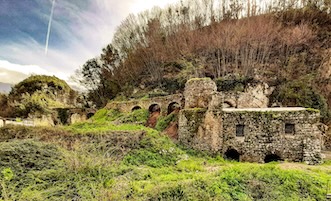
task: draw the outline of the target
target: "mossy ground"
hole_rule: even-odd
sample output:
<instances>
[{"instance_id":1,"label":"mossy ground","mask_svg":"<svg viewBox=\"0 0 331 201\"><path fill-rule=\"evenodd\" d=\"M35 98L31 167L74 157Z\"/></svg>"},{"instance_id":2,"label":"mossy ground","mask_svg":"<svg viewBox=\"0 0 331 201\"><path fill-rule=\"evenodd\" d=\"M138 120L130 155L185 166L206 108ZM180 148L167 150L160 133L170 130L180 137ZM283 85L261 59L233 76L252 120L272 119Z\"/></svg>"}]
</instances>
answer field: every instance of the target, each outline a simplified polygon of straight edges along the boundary
<instances>
[{"instance_id":1,"label":"mossy ground","mask_svg":"<svg viewBox=\"0 0 331 201\"><path fill-rule=\"evenodd\" d=\"M0 129L0 153L1 165L0 169L1 199L6 200L287 200L324 200L327 192L327 183L331 178L331 167L330 162L319 166L309 166L299 163L281 163L259 164L226 161L220 156L203 153L188 149L174 143L166 136L153 129L147 128L141 125L129 123L116 125L117 118L113 118L113 112L104 112L107 116L101 115L92 118L92 122L88 122L65 127L53 128L40 128L8 127ZM120 114L121 117L129 114Z\"/></svg>"}]
</instances>

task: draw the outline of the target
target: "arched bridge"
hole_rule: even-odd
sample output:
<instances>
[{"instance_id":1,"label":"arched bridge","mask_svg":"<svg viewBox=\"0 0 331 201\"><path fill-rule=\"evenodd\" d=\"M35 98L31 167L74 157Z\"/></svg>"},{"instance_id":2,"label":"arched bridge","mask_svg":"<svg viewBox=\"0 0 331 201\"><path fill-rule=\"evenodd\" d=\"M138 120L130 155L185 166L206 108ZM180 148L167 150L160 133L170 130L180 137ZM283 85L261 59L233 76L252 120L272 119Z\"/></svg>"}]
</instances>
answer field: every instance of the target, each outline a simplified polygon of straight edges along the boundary
<instances>
[{"instance_id":1,"label":"arched bridge","mask_svg":"<svg viewBox=\"0 0 331 201\"><path fill-rule=\"evenodd\" d=\"M151 112L155 112L155 110L160 110L161 114L162 115L166 115L171 113L174 109L178 107L182 108L184 105L184 99L182 94L175 94L173 95L165 96L150 98L143 99L139 99L127 101L115 102L111 102L107 104L106 109L115 109L120 111L121 112L125 112L127 113L137 109L147 109Z\"/></svg>"}]
</instances>

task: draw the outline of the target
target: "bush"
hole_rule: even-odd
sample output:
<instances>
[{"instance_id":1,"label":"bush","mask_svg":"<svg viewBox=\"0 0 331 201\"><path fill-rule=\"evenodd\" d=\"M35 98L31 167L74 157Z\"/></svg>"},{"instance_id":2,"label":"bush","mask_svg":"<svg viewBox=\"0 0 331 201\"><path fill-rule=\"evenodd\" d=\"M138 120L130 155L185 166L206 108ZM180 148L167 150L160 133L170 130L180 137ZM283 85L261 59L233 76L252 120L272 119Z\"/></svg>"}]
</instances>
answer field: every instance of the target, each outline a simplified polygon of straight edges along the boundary
<instances>
[{"instance_id":1,"label":"bush","mask_svg":"<svg viewBox=\"0 0 331 201\"><path fill-rule=\"evenodd\" d=\"M174 165L179 158L180 155L184 152L178 148L168 137L164 136L160 136L160 134L152 135L154 134L149 134L140 141L139 148L131 151L127 156L125 156L123 160L125 164L135 165L139 166L140 165L146 165L152 167L162 167L167 166Z\"/></svg>"},{"instance_id":2,"label":"bush","mask_svg":"<svg viewBox=\"0 0 331 201\"><path fill-rule=\"evenodd\" d=\"M145 109L138 109L140 110L135 110L125 115L118 119L119 122L124 123L132 123L145 124L147 122L149 115L149 111Z\"/></svg>"},{"instance_id":3,"label":"bush","mask_svg":"<svg viewBox=\"0 0 331 201\"><path fill-rule=\"evenodd\" d=\"M296 80L286 82L286 83L282 84L275 90L271 96L271 102L280 102L284 106L299 106L307 108L312 108L320 110L323 123L330 120L331 115L325 98L310 84L309 77L303 77L305 78L300 78Z\"/></svg>"},{"instance_id":4,"label":"bush","mask_svg":"<svg viewBox=\"0 0 331 201\"><path fill-rule=\"evenodd\" d=\"M112 109L108 110L104 108L99 110L91 117L91 120L94 122L109 122L114 121L122 116L122 114L117 110Z\"/></svg>"},{"instance_id":5,"label":"bush","mask_svg":"<svg viewBox=\"0 0 331 201\"><path fill-rule=\"evenodd\" d=\"M178 116L179 115L171 113L173 114L170 114L164 117L161 117L159 118L155 128L159 131L163 131L168 127L171 122L177 121Z\"/></svg>"},{"instance_id":6,"label":"bush","mask_svg":"<svg viewBox=\"0 0 331 201\"><path fill-rule=\"evenodd\" d=\"M220 91L236 91L243 92L245 88L249 83L253 83L256 82L253 78L236 76L229 76L231 77L223 78L219 78L215 80L217 86L217 90Z\"/></svg>"}]
</instances>

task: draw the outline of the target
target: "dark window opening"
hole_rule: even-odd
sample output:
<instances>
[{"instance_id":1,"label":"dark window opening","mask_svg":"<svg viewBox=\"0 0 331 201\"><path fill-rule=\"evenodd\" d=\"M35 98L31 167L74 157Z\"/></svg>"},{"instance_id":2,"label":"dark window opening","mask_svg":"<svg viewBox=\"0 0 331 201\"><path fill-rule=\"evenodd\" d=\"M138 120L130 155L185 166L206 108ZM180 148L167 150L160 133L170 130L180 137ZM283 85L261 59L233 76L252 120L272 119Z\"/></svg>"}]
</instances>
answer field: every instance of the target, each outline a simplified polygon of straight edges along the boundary
<instances>
[{"instance_id":1,"label":"dark window opening","mask_svg":"<svg viewBox=\"0 0 331 201\"><path fill-rule=\"evenodd\" d=\"M230 149L226 151L224 155L224 158L228 160L238 161L239 163L240 159L240 155L238 151L234 149Z\"/></svg>"},{"instance_id":2,"label":"dark window opening","mask_svg":"<svg viewBox=\"0 0 331 201\"><path fill-rule=\"evenodd\" d=\"M293 124L285 124L285 134L294 134L295 132L295 125Z\"/></svg>"},{"instance_id":3,"label":"dark window opening","mask_svg":"<svg viewBox=\"0 0 331 201\"><path fill-rule=\"evenodd\" d=\"M245 126L243 125L236 125L236 137L244 137L244 130Z\"/></svg>"},{"instance_id":4,"label":"dark window opening","mask_svg":"<svg viewBox=\"0 0 331 201\"><path fill-rule=\"evenodd\" d=\"M139 106L134 106L136 107L133 107L131 111L133 111L143 109Z\"/></svg>"},{"instance_id":5,"label":"dark window opening","mask_svg":"<svg viewBox=\"0 0 331 201\"><path fill-rule=\"evenodd\" d=\"M266 156L264 160L265 163L275 162L280 161L282 161L281 157L275 154L270 154L266 155Z\"/></svg>"}]
</instances>

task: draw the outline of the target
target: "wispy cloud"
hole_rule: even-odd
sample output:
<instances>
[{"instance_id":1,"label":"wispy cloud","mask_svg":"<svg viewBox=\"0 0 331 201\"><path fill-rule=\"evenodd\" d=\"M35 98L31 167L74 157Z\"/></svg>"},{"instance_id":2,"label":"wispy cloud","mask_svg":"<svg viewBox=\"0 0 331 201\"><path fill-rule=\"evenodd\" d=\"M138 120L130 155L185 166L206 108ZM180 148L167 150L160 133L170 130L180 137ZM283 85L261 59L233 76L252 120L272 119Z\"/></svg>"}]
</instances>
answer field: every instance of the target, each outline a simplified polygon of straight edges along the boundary
<instances>
[{"instance_id":1,"label":"wispy cloud","mask_svg":"<svg viewBox=\"0 0 331 201\"><path fill-rule=\"evenodd\" d=\"M174 2L178 0L124 0L120 1L110 0L84 0L76 1L56 0L52 27L49 44L48 54L46 56L44 52L48 20L51 7L51 1L37 0L30 0L36 3L34 6L39 6L38 9L30 6L31 13L24 15L19 15L19 12L13 11L18 16L30 23L24 28L25 22L22 28L18 27L20 19L15 19L17 25L10 30L0 30L0 33L8 35L6 39L0 41L0 82L5 82L5 76L1 76L4 73L11 74L11 83L21 81L23 75L36 74L41 74L56 75L63 79L67 79L78 68L84 64L87 60L100 54L102 48L111 42L114 31L121 22L130 13L136 13L157 5L162 6ZM14 6L8 4L8 2L12 4L11 0L2 0L0 6ZM11 14L0 8L0 17ZM39 19L34 24L33 18ZM15 34L10 33L15 30Z\"/></svg>"}]
</instances>

